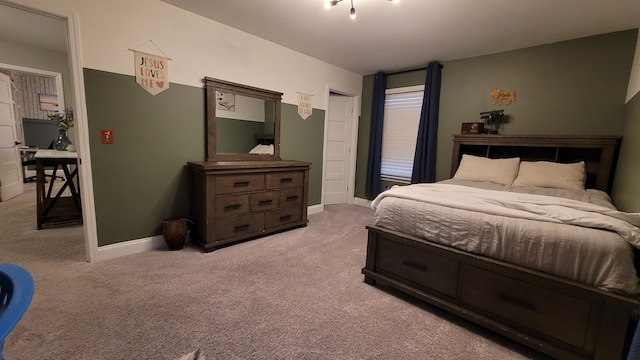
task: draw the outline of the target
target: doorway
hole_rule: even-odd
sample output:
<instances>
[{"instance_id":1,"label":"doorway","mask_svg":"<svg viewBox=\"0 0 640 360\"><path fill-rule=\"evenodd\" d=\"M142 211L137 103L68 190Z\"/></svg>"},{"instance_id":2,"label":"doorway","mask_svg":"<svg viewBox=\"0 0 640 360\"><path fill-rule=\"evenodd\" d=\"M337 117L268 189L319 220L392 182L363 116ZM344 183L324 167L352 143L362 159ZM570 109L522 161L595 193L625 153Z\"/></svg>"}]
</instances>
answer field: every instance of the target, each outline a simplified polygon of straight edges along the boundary
<instances>
[{"instance_id":1,"label":"doorway","mask_svg":"<svg viewBox=\"0 0 640 360\"><path fill-rule=\"evenodd\" d=\"M56 14L44 9L30 8L6 1L0 0L0 12L2 20L0 26L0 63L13 65L18 67L43 69L47 71L59 72L63 73L64 89L60 96L66 99L66 105L73 108L78 157L79 161L80 185L84 223L80 228L83 240L84 258L90 262L94 261L97 245L97 237L95 231L95 223L93 193L92 187L86 118L86 108L84 96L82 67L79 61L80 47L78 40L78 20L75 14ZM35 193L32 199L35 205ZM36 214L34 209L33 217L35 220Z\"/></svg>"},{"instance_id":2,"label":"doorway","mask_svg":"<svg viewBox=\"0 0 640 360\"><path fill-rule=\"evenodd\" d=\"M355 171L354 167L357 132L357 114L354 97L329 90L329 101L325 123L325 133L323 179L323 205L353 203Z\"/></svg>"}]
</instances>

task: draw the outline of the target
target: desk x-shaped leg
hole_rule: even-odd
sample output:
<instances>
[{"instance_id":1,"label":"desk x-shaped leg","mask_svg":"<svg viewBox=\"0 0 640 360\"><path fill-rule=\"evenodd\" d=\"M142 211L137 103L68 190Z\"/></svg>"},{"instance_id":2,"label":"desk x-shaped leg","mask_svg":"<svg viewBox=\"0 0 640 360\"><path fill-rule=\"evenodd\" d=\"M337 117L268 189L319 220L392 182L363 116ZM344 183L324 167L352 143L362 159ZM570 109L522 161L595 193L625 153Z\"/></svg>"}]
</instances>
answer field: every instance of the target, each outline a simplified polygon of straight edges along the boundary
<instances>
[{"instance_id":1,"label":"desk x-shaped leg","mask_svg":"<svg viewBox=\"0 0 640 360\"><path fill-rule=\"evenodd\" d=\"M78 178L77 159L58 158L36 159L37 185L37 228L42 229L43 224L48 222L57 223L62 223L82 221L81 199L80 198L79 189L74 180ZM54 194L54 186L59 167L61 168L65 178L64 183L60 189ZM45 166L53 168L52 178L47 189L45 187L44 170ZM69 189L71 196L62 196L67 189ZM71 164L77 166L72 170L68 169Z\"/></svg>"},{"instance_id":2,"label":"desk x-shaped leg","mask_svg":"<svg viewBox=\"0 0 640 360\"><path fill-rule=\"evenodd\" d=\"M49 185L46 198L51 198L51 196L58 168L61 167L63 171L65 179L65 183L63 185L58 191L53 199L43 211L42 215L46 216L61 196L66 188L69 188L77 211L80 212L81 210L81 205L79 199L79 194L74 184L73 180L77 175L78 170L77 166L73 171L70 172L68 166L65 164L59 164L55 163L52 175L52 180Z\"/></svg>"}]
</instances>

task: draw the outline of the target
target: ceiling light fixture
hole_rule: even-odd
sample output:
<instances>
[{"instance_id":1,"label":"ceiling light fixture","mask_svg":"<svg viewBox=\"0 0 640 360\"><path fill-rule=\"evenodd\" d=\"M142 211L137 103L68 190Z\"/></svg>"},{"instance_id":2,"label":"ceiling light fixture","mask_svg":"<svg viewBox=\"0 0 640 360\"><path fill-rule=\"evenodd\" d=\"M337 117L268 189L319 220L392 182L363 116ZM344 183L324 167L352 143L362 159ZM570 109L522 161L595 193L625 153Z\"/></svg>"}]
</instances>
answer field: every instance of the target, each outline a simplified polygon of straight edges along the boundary
<instances>
[{"instance_id":1,"label":"ceiling light fixture","mask_svg":"<svg viewBox=\"0 0 640 360\"><path fill-rule=\"evenodd\" d=\"M324 5L325 9L329 9L334 6L343 1L344 0L327 0ZM353 0L351 0L350 18L355 20L356 16L356 11L353 4ZM393 3L397 3L401 0L386 0Z\"/></svg>"}]
</instances>

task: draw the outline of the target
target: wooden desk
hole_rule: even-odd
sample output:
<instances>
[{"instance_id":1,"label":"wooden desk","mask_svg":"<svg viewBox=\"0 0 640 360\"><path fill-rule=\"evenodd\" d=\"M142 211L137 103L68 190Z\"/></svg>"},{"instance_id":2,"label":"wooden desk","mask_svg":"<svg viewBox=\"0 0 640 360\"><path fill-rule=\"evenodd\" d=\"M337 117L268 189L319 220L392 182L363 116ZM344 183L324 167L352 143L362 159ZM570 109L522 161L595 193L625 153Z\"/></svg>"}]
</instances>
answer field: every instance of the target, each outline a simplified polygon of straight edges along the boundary
<instances>
[{"instance_id":1,"label":"wooden desk","mask_svg":"<svg viewBox=\"0 0 640 360\"><path fill-rule=\"evenodd\" d=\"M52 150L38 150L34 156L36 160L37 200L37 230L43 229L43 225L65 224L74 223L82 223L82 218L81 201L79 191L78 173L77 164L77 153L73 152ZM53 195L54 185L58 184L56 177L59 168L64 173L64 182L61 188ZM45 192L45 167L53 167L52 177L47 190ZM70 196L63 196L65 190L69 190Z\"/></svg>"}]
</instances>

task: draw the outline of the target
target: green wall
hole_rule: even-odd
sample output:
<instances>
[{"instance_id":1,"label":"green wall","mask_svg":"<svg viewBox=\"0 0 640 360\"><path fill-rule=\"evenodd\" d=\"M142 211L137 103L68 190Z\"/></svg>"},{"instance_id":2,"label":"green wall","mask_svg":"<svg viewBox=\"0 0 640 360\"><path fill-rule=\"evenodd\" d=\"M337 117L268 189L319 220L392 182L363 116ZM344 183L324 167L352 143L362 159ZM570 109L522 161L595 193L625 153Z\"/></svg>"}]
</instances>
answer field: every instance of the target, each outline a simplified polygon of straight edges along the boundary
<instances>
[{"instance_id":1,"label":"green wall","mask_svg":"<svg viewBox=\"0 0 640 360\"><path fill-rule=\"evenodd\" d=\"M265 122L248 121L236 119L218 118L216 126L219 133L227 134L227 136L216 138L216 153L250 153L248 152L256 146L256 140L253 134L260 134L265 133Z\"/></svg>"},{"instance_id":2,"label":"green wall","mask_svg":"<svg viewBox=\"0 0 640 360\"><path fill-rule=\"evenodd\" d=\"M638 93L626 104L625 125L623 131L623 138L615 176L613 189L612 193L613 201L620 210L628 212L640 212L640 193L639 189L640 169L640 93Z\"/></svg>"},{"instance_id":3,"label":"green wall","mask_svg":"<svg viewBox=\"0 0 640 360\"><path fill-rule=\"evenodd\" d=\"M452 134L460 132L461 123L466 122L480 121L479 112L497 109L504 109L509 122L500 126L500 132L506 134L586 134L619 135L623 131L625 108L624 104L636 43L638 29L634 29L484 56L444 62L441 91L436 178L440 180L448 178L452 147ZM356 196L364 198L366 171L366 157L369 136L371 99L373 76L366 76L363 82L363 94L361 128L359 132L358 153ZM416 85L416 81L424 84L424 71L417 71L395 75L389 75L388 88ZM516 101L509 105L494 105L490 93L493 88L516 91Z\"/></svg>"},{"instance_id":4,"label":"green wall","mask_svg":"<svg viewBox=\"0 0 640 360\"><path fill-rule=\"evenodd\" d=\"M168 90L153 96L136 84L134 77L89 69L84 69L84 76L90 139L91 160L98 239L100 246L161 234L160 224L162 219L173 216L185 216L189 215L187 161L204 161L206 154L206 144L205 92L203 88L172 84ZM309 197L309 205L320 204L321 186L324 111L313 109L313 116L304 121L297 114L297 106L284 103L282 107L281 158L312 162ZM100 129L109 129L113 131L114 145L100 144Z\"/></svg>"},{"instance_id":5,"label":"green wall","mask_svg":"<svg viewBox=\"0 0 640 360\"><path fill-rule=\"evenodd\" d=\"M305 120L300 117L297 112L297 105L283 104L281 118L281 145L280 150L282 159L298 160L311 162L309 186L309 205L320 204L321 200L324 135L324 126L325 110L312 109L312 115Z\"/></svg>"}]
</instances>

